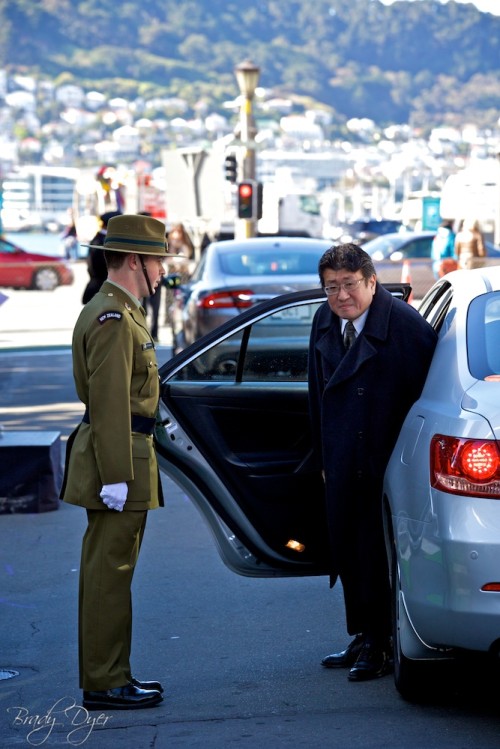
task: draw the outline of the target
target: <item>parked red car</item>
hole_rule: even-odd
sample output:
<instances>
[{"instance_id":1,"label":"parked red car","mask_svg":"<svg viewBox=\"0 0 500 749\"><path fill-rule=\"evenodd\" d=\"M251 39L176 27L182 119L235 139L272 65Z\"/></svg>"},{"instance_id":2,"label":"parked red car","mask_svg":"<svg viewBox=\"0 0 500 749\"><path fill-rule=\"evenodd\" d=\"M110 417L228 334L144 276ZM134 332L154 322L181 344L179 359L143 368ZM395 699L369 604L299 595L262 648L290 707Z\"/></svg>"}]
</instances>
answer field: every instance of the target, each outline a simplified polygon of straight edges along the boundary
<instances>
[{"instance_id":1,"label":"parked red car","mask_svg":"<svg viewBox=\"0 0 500 749\"><path fill-rule=\"evenodd\" d=\"M46 291L51 291L61 285L71 285L75 279L72 269L65 259L42 254L29 252L0 237L0 287L8 287L18 289L30 289Z\"/></svg>"}]
</instances>

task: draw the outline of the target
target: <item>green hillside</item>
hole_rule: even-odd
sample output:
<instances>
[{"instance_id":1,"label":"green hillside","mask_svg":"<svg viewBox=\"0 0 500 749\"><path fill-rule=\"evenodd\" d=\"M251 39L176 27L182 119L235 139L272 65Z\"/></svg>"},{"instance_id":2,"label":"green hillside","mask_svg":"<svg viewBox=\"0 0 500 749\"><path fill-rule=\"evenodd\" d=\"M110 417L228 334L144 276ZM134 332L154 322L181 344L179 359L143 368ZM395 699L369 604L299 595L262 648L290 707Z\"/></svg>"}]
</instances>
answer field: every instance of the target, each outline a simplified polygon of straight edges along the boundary
<instances>
[{"instance_id":1,"label":"green hillside","mask_svg":"<svg viewBox=\"0 0 500 749\"><path fill-rule=\"evenodd\" d=\"M388 7L375 0L254 0L249 4L235 0L63 0L0 0L0 66L11 72L29 73L62 81L73 81L115 96L146 95L181 96L192 105L204 99L215 111L237 94L233 67L248 56L262 68L260 84L286 96L292 94L330 109L339 124L349 117L368 117L380 124L406 121L417 127L473 121L488 128L497 124L500 108L500 19L452 0L445 5L433 0L398 2Z\"/></svg>"}]
</instances>

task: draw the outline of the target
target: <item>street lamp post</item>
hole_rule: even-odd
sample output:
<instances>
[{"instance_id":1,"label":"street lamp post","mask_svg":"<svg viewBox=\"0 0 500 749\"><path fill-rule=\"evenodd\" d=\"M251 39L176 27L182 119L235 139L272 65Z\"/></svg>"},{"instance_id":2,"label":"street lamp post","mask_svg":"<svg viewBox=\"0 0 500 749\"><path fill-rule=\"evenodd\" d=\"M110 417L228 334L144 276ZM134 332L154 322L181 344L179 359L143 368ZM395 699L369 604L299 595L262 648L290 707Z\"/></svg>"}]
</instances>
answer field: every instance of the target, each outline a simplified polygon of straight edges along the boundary
<instances>
[{"instance_id":1,"label":"street lamp post","mask_svg":"<svg viewBox=\"0 0 500 749\"><path fill-rule=\"evenodd\" d=\"M235 67L235 74L242 98L242 102L240 110L240 136L244 152L242 166L243 181L250 180L255 182L256 176L255 137L257 132L252 111L252 104L261 69L248 59ZM251 219L240 219L243 237L252 237L256 235L257 219L254 215Z\"/></svg>"}]
</instances>

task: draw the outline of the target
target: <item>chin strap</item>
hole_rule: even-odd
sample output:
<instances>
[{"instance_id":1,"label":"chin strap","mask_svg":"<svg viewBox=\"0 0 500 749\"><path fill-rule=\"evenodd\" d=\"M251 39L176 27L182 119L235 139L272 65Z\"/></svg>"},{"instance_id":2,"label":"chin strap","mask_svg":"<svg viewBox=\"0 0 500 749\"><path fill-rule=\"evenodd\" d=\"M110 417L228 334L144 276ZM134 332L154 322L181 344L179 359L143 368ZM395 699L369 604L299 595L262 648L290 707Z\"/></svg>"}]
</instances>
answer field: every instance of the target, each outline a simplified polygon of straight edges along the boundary
<instances>
[{"instance_id":1,"label":"chin strap","mask_svg":"<svg viewBox=\"0 0 500 749\"><path fill-rule=\"evenodd\" d=\"M150 280L147 271L143 257L140 254L139 256L142 268L147 284L149 292L149 295L152 296L154 292L152 288Z\"/></svg>"}]
</instances>

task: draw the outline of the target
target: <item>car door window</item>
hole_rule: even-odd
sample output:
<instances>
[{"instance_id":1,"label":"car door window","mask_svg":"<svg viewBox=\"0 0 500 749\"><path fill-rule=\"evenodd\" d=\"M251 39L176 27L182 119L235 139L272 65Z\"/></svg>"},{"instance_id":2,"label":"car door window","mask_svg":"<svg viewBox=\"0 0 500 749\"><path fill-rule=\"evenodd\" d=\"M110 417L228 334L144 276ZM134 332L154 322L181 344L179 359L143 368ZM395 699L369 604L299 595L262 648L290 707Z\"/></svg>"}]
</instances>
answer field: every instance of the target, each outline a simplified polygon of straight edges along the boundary
<instances>
[{"instance_id":1,"label":"car door window","mask_svg":"<svg viewBox=\"0 0 500 749\"><path fill-rule=\"evenodd\" d=\"M321 302L297 305L285 308L261 320L252 326L242 360L241 381L294 382L307 382L307 369L309 341L313 317Z\"/></svg>"},{"instance_id":2,"label":"car door window","mask_svg":"<svg viewBox=\"0 0 500 749\"><path fill-rule=\"evenodd\" d=\"M235 381L237 368L243 336L243 331L239 331L222 340L216 345L209 348L190 360L171 377L171 381L176 382L182 381L191 382L231 382Z\"/></svg>"},{"instance_id":3,"label":"car door window","mask_svg":"<svg viewBox=\"0 0 500 749\"><path fill-rule=\"evenodd\" d=\"M309 340L312 322L315 312L323 302L319 301L308 302L284 307L229 336L188 362L172 379L188 381L235 382L306 382Z\"/></svg>"},{"instance_id":4,"label":"car door window","mask_svg":"<svg viewBox=\"0 0 500 749\"><path fill-rule=\"evenodd\" d=\"M424 297L418 309L420 313L432 326L438 333L448 311L453 295L453 289L449 281L443 280L429 291Z\"/></svg>"}]
</instances>

